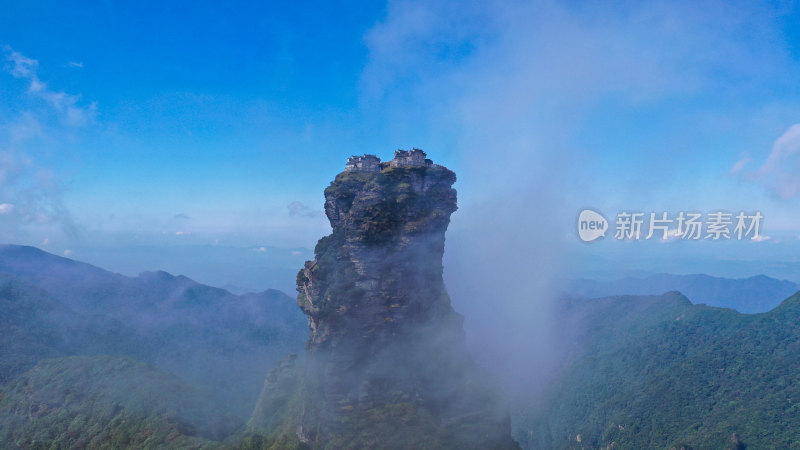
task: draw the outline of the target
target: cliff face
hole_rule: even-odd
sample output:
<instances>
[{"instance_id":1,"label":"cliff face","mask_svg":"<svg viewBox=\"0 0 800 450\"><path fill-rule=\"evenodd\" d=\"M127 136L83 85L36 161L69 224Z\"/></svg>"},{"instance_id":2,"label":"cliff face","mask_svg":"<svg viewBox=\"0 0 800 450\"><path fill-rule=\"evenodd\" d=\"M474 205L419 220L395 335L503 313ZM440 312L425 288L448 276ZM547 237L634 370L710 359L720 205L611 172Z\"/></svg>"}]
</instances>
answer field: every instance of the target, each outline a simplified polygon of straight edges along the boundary
<instances>
[{"instance_id":1,"label":"cliff face","mask_svg":"<svg viewBox=\"0 0 800 450\"><path fill-rule=\"evenodd\" d=\"M354 157L325 191L325 209L334 232L320 240L315 249L315 260L307 262L297 276L298 304L308 318L310 333L299 391L297 436L301 441L314 446L337 448L358 447L413 447L462 448L513 447L507 417L464 347L462 317L452 309L442 278L445 234L451 215L456 209L455 173L426 159L422 150L397 151L394 159L382 164L375 156Z\"/></svg>"},{"instance_id":2,"label":"cliff face","mask_svg":"<svg viewBox=\"0 0 800 450\"><path fill-rule=\"evenodd\" d=\"M384 341L413 326L444 320L458 320L445 291L442 279L442 257L444 249L444 235L452 212L456 210L455 174L441 165L397 167L384 164L373 171L346 171L338 175L325 192L325 209L333 230L332 234L320 240L315 250L315 261L309 261L298 275L298 304L308 317L311 330L308 349L312 352L334 349L342 343L380 347Z\"/></svg>"}]
</instances>

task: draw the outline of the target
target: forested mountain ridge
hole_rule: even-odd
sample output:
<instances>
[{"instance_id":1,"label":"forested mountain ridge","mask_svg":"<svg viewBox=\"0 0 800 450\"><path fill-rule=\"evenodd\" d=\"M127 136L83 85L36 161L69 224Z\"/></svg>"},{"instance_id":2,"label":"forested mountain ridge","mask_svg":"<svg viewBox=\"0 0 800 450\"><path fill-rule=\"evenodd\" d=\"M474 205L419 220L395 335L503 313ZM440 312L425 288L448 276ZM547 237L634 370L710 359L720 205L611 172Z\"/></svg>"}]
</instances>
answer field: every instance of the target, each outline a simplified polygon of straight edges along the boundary
<instances>
[{"instance_id":1,"label":"forested mountain ridge","mask_svg":"<svg viewBox=\"0 0 800 450\"><path fill-rule=\"evenodd\" d=\"M745 315L731 310L691 304L681 293L672 292L659 296L638 297L626 296L566 302L561 313L569 316L582 315L574 335L579 350L571 356L545 402L525 408L515 436L529 448L681 448L791 448L800 448L800 429L795 426L800 420L800 329L800 292L793 295L772 311L763 314Z\"/></svg>"}]
</instances>

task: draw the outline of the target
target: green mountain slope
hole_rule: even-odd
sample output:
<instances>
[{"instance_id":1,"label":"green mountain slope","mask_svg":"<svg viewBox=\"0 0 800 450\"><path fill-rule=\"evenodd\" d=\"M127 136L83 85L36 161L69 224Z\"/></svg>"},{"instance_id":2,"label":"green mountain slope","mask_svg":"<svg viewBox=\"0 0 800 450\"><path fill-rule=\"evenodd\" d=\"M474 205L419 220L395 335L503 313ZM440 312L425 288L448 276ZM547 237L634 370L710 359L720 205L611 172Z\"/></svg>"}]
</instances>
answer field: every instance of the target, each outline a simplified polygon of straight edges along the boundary
<instances>
[{"instance_id":1,"label":"green mountain slope","mask_svg":"<svg viewBox=\"0 0 800 450\"><path fill-rule=\"evenodd\" d=\"M4 448L201 448L217 446L211 439L220 439L234 431L238 423L227 414L223 406L214 402L211 397L174 377L143 363L124 357L97 356L93 357L70 357L45 360L18 378L0 392L0 445Z\"/></svg>"},{"instance_id":2,"label":"green mountain slope","mask_svg":"<svg viewBox=\"0 0 800 450\"><path fill-rule=\"evenodd\" d=\"M58 319L71 313L59 302L43 291L7 275L0 275L0 330L0 384L7 382L36 364L39 360L62 355L61 342L62 336L54 326Z\"/></svg>"},{"instance_id":3,"label":"green mountain slope","mask_svg":"<svg viewBox=\"0 0 800 450\"><path fill-rule=\"evenodd\" d=\"M190 382L210 389L221 399L225 399L235 405L242 421L250 414L263 383L263 377L275 361L301 350L307 333L306 321L293 299L276 290L238 295L163 272L146 272L137 277L128 277L103 270L96 267L47 253L32 247L0 245L0 323L3 327L0 345L0 383L4 383L32 367L39 359L59 356L105 354L125 355L153 364Z\"/></svg>"},{"instance_id":4,"label":"green mountain slope","mask_svg":"<svg viewBox=\"0 0 800 450\"><path fill-rule=\"evenodd\" d=\"M691 304L684 296L674 292L663 296L641 297L621 297L569 302L561 314L582 314L576 333L579 349L566 365L560 378L547 400L538 405L527 405L516 436L530 448L667 448L684 446L694 448L800 448L800 374L797 370L800 365L800 292L766 314L744 315L730 310Z\"/></svg>"}]
</instances>

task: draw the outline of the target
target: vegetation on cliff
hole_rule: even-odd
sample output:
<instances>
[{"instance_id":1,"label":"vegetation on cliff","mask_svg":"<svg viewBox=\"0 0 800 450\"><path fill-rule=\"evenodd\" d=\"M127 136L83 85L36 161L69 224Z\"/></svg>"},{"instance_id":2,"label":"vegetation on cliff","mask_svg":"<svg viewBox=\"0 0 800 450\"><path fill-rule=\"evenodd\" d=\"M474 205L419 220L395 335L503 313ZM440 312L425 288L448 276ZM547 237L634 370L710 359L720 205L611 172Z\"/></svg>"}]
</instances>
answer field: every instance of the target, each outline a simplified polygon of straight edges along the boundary
<instances>
[{"instance_id":1,"label":"vegetation on cliff","mask_svg":"<svg viewBox=\"0 0 800 450\"><path fill-rule=\"evenodd\" d=\"M305 361L270 374L248 430L265 446L276 445L287 432L295 434L303 445L322 448L517 448L510 436L510 419L486 375L471 361L463 341L462 317L452 309L442 278L444 237L452 212L456 211L455 173L430 162L420 150L409 152L398 151L394 161L378 165L377 158L356 158L351 169L339 174L325 191L325 210L334 231L316 244L314 261L308 261L298 275L298 304L309 319L310 333ZM359 169L357 162L366 160L371 164Z\"/></svg>"},{"instance_id":2,"label":"vegetation on cliff","mask_svg":"<svg viewBox=\"0 0 800 450\"><path fill-rule=\"evenodd\" d=\"M800 293L795 294L769 313L746 315L731 310L695 305L677 292L662 296L642 297L617 297L572 302L561 314L584 316L584 329L579 331L582 348L572 359L549 399L537 405L525 405L516 436L530 448L695 448L800 448L800 373L796 372L800 364Z\"/></svg>"}]
</instances>

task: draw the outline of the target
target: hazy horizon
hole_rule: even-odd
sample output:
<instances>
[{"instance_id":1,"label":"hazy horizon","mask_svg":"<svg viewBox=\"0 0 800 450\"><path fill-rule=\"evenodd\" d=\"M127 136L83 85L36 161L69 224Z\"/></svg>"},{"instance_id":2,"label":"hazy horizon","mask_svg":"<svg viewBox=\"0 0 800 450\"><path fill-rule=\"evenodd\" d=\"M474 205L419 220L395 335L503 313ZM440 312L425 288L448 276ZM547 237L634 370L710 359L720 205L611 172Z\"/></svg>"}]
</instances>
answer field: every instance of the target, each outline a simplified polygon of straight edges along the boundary
<instances>
[{"instance_id":1,"label":"hazy horizon","mask_svg":"<svg viewBox=\"0 0 800 450\"><path fill-rule=\"evenodd\" d=\"M254 284L218 265L219 279L210 278L213 260L200 269L193 252L184 263L172 257L192 247L273 248L307 253L330 228L322 212L322 192L351 154L373 153L387 160L395 149L417 147L458 174L459 205L448 236L449 250L484 241L485 251L512 261L520 248L552 261L567 253L571 261L601 259L647 271L670 271L686 263L695 271L719 276L758 274L785 277L786 271L764 266L763 261L800 262L800 226L796 214L799 190L795 180L800 144L798 73L798 8L791 3L779 5L722 2L626 4L613 7L553 2L491 4L411 1L340 8L321 2L312 7L237 4L218 12L214 7L183 10L159 3L111 4L80 11L52 2L5 2L0 20L1 71L0 76L0 241L34 246L127 273L165 268L216 283ZM760 211L764 214L763 241L717 243L582 243L575 237L576 212L588 206L611 216L620 211ZM131 248L157 248L149 262ZM518 230L514 243L494 230ZM274 263L253 258L252 266L267 270ZM292 258L278 268L298 267Z\"/></svg>"}]
</instances>

